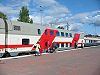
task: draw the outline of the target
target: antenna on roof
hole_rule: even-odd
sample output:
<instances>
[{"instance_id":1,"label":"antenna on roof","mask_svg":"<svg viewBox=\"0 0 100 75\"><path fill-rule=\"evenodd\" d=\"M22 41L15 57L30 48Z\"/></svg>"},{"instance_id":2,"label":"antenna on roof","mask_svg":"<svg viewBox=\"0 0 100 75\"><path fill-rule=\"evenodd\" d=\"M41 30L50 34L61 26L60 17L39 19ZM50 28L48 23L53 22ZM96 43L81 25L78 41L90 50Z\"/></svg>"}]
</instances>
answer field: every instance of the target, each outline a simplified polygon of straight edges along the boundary
<instances>
[{"instance_id":1,"label":"antenna on roof","mask_svg":"<svg viewBox=\"0 0 100 75\"><path fill-rule=\"evenodd\" d=\"M70 26L68 22L67 23L66 27L67 29L68 30L69 30L69 26Z\"/></svg>"}]
</instances>

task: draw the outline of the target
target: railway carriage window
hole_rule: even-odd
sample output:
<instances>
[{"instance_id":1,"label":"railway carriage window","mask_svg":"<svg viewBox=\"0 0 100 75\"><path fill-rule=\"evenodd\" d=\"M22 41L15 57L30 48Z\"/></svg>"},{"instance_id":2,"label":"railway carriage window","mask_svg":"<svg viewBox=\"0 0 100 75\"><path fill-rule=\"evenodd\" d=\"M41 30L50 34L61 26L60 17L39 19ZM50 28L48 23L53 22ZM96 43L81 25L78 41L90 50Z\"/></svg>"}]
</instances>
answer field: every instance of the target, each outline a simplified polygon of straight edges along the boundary
<instances>
[{"instance_id":1,"label":"railway carriage window","mask_svg":"<svg viewBox=\"0 0 100 75\"><path fill-rule=\"evenodd\" d=\"M48 33L46 29L45 32L46 36Z\"/></svg>"},{"instance_id":2,"label":"railway carriage window","mask_svg":"<svg viewBox=\"0 0 100 75\"><path fill-rule=\"evenodd\" d=\"M66 37L68 37L68 33L65 33Z\"/></svg>"},{"instance_id":3,"label":"railway carriage window","mask_svg":"<svg viewBox=\"0 0 100 75\"><path fill-rule=\"evenodd\" d=\"M89 43L91 43L91 40L89 40Z\"/></svg>"},{"instance_id":4,"label":"railway carriage window","mask_svg":"<svg viewBox=\"0 0 100 75\"><path fill-rule=\"evenodd\" d=\"M29 43L29 39L22 39L22 45L28 45Z\"/></svg>"},{"instance_id":5,"label":"railway carriage window","mask_svg":"<svg viewBox=\"0 0 100 75\"><path fill-rule=\"evenodd\" d=\"M14 24L14 30L20 31L21 30L20 26L15 26Z\"/></svg>"},{"instance_id":6,"label":"railway carriage window","mask_svg":"<svg viewBox=\"0 0 100 75\"><path fill-rule=\"evenodd\" d=\"M70 37L72 37L72 33L69 33Z\"/></svg>"},{"instance_id":7,"label":"railway carriage window","mask_svg":"<svg viewBox=\"0 0 100 75\"><path fill-rule=\"evenodd\" d=\"M63 44L62 42L61 47L64 47L64 43Z\"/></svg>"},{"instance_id":8,"label":"railway carriage window","mask_svg":"<svg viewBox=\"0 0 100 75\"><path fill-rule=\"evenodd\" d=\"M59 46L59 43L56 44L58 49Z\"/></svg>"},{"instance_id":9,"label":"railway carriage window","mask_svg":"<svg viewBox=\"0 0 100 75\"><path fill-rule=\"evenodd\" d=\"M68 47L68 43L66 43L66 47Z\"/></svg>"},{"instance_id":10,"label":"railway carriage window","mask_svg":"<svg viewBox=\"0 0 100 75\"><path fill-rule=\"evenodd\" d=\"M58 32L56 32L56 36L60 36L60 33Z\"/></svg>"},{"instance_id":11,"label":"railway carriage window","mask_svg":"<svg viewBox=\"0 0 100 75\"><path fill-rule=\"evenodd\" d=\"M86 44L86 39L85 42Z\"/></svg>"},{"instance_id":12,"label":"railway carriage window","mask_svg":"<svg viewBox=\"0 0 100 75\"><path fill-rule=\"evenodd\" d=\"M54 35L54 31L51 30L50 33L50 35Z\"/></svg>"},{"instance_id":13,"label":"railway carriage window","mask_svg":"<svg viewBox=\"0 0 100 75\"><path fill-rule=\"evenodd\" d=\"M61 32L61 36L64 36L64 32Z\"/></svg>"},{"instance_id":14,"label":"railway carriage window","mask_svg":"<svg viewBox=\"0 0 100 75\"><path fill-rule=\"evenodd\" d=\"M54 43L54 45L53 46L57 48L59 47L59 43Z\"/></svg>"},{"instance_id":15,"label":"railway carriage window","mask_svg":"<svg viewBox=\"0 0 100 75\"><path fill-rule=\"evenodd\" d=\"M93 43L93 41L91 39L91 43Z\"/></svg>"},{"instance_id":16,"label":"railway carriage window","mask_svg":"<svg viewBox=\"0 0 100 75\"><path fill-rule=\"evenodd\" d=\"M48 42L45 42L45 46L48 47Z\"/></svg>"},{"instance_id":17,"label":"railway carriage window","mask_svg":"<svg viewBox=\"0 0 100 75\"><path fill-rule=\"evenodd\" d=\"M72 43L70 43L70 47L72 47Z\"/></svg>"},{"instance_id":18,"label":"railway carriage window","mask_svg":"<svg viewBox=\"0 0 100 75\"><path fill-rule=\"evenodd\" d=\"M39 28L38 30L38 34L40 35L41 34L41 30Z\"/></svg>"}]
</instances>

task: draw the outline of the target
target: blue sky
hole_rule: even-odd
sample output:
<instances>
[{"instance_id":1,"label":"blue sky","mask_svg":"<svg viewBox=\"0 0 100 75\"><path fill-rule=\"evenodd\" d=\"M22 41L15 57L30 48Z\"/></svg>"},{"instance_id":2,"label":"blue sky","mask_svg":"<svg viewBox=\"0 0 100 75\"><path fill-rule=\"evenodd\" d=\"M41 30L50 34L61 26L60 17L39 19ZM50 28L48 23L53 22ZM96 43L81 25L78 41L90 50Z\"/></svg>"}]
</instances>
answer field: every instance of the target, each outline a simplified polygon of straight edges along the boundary
<instances>
[{"instance_id":1,"label":"blue sky","mask_svg":"<svg viewBox=\"0 0 100 75\"><path fill-rule=\"evenodd\" d=\"M70 8L70 11L74 14L80 13L93 11L98 10L100 10L100 0L65 0L61 1L63 0L58 0L61 4L65 5L69 10Z\"/></svg>"},{"instance_id":2,"label":"blue sky","mask_svg":"<svg viewBox=\"0 0 100 75\"><path fill-rule=\"evenodd\" d=\"M18 18L19 10L20 10L22 6L27 6L30 11L30 17L33 18L33 21L39 23L40 23L40 18L42 13L43 20L43 24L50 25L48 24L52 24L56 27L58 25L64 26L64 28L67 22L70 24L70 30L76 31L80 31L90 34L95 34L95 33L99 35L100 35L100 0L0 0L0 11L6 14L7 14L8 18L11 20L16 20ZM44 11L40 12L40 10L41 9ZM42 8L39 7L42 6Z\"/></svg>"}]
</instances>

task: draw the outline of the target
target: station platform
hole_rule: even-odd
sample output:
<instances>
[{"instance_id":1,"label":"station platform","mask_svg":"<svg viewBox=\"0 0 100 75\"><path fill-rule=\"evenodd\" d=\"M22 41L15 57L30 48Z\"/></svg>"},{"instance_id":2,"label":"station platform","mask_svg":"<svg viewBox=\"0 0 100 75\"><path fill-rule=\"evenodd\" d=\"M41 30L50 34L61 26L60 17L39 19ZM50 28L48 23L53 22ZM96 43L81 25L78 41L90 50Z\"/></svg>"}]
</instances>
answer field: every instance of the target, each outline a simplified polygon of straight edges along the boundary
<instances>
[{"instance_id":1,"label":"station platform","mask_svg":"<svg viewBox=\"0 0 100 75\"><path fill-rule=\"evenodd\" d=\"M57 53L45 54L41 55L43 56L39 56L29 55L21 57L9 58L2 59L0 62L4 62L0 64L0 75L100 75L100 46L98 47L87 48L79 49L73 49L68 51L68 50L56 52Z\"/></svg>"}]
</instances>

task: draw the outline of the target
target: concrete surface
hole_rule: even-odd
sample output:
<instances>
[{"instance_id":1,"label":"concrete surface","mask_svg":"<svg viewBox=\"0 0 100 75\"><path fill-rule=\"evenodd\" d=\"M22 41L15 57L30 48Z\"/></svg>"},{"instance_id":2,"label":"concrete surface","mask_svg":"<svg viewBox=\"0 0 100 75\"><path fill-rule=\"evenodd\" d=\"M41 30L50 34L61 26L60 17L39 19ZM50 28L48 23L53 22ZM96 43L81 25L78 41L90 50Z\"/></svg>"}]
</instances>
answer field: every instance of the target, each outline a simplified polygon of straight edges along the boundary
<instances>
[{"instance_id":1,"label":"concrete surface","mask_svg":"<svg viewBox=\"0 0 100 75\"><path fill-rule=\"evenodd\" d=\"M14 59L4 60L0 61L2 62L0 65L0 75L100 75L100 47L94 47L96 48L92 48L82 49L76 50L56 53L46 55L38 56L31 56L23 58Z\"/></svg>"}]
</instances>

